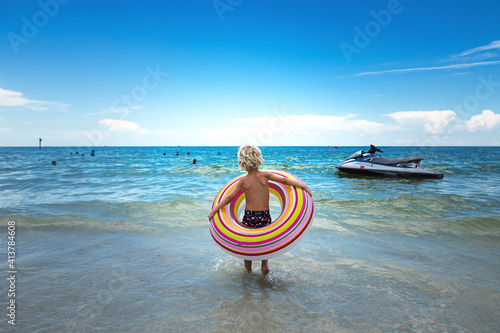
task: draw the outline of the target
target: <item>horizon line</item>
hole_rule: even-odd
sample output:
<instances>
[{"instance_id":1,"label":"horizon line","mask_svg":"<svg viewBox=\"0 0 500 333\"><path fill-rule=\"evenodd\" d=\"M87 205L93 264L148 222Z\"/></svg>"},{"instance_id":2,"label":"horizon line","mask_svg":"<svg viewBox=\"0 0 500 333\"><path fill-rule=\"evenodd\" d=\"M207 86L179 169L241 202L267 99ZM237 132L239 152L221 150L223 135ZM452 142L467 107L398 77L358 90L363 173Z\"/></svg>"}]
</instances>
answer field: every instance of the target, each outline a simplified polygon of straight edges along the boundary
<instances>
[{"instance_id":1,"label":"horizon line","mask_svg":"<svg viewBox=\"0 0 500 333\"><path fill-rule=\"evenodd\" d=\"M167 146L143 145L121 146L107 145L102 146L43 146L41 150L39 146L0 146L0 148L36 148L41 151L44 148L75 148L84 149L107 148L135 148L139 147L146 148L205 148L236 147L240 147L243 145L227 145L223 146L213 145L203 145L197 146L189 145ZM449 147L455 148L464 147L500 147L500 145L434 145L430 146L408 145L379 145L377 146L384 147L440 147L444 148ZM370 146L368 145L292 145L288 146L284 145L257 145L257 147L338 147L337 149L344 147L357 147Z\"/></svg>"}]
</instances>

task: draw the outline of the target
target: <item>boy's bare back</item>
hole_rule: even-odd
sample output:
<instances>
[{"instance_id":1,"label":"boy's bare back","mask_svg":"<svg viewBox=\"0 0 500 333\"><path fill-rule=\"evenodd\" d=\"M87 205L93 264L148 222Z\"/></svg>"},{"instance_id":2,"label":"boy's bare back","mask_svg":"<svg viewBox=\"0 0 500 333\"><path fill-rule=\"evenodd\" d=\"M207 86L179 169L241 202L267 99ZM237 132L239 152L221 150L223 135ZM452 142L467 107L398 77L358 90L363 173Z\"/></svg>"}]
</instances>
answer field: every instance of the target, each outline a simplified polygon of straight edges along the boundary
<instances>
[{"instance_id":1,"label":"boy's bare back","mask_svg":"<svg viewBox=\"0 0 500 333\"><path fill-rule=\"evenodd\" d=\"M271 173L260 171L255 169L248 171L247 175L239 181L241 187L245 192L246 201L246 205L245 209L253 211L260 211L269 210L269 196L268 181Z\"/></svg>"},{"instance_id":2,"label":"boy's bare back","mask_svg":"<svg viewBox=\"0 0 500 333\"><path fill-rule=\"evenodd\" d=\"M228 195L212 209L208 215L208 219L211 220L218 210L232 202L238 192L242 189L245 191L246 203L245 210L252 211L264 211L269 210L269 191L268 184L269 180L280 183L285 185L297 187L305 189L307 193L312 194L308 186L304 183L284 177L276 175L270 172L264 171L259 171L258 168L264 161L261 152L257 147L251 146L245 146L240 148L238 155L239 165L249 173L246 176L239 180L232 192Z\"/></svg>"}]
</instances>

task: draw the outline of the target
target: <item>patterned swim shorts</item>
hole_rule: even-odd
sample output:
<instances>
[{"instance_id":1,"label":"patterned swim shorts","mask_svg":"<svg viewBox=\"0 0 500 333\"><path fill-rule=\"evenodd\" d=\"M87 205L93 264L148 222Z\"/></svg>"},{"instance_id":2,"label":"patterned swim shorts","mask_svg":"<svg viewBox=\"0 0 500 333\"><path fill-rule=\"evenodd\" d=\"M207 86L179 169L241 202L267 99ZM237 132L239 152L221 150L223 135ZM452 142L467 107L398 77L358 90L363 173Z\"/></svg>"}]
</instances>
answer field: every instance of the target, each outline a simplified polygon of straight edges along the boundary
<instances>
[{"instance_id":1,"label":"patterned swim shorts","mask_svg":"<svg viewBox=\"0 0 500 333\"><path fill-rule=\"evenodd\" d=\"M261 228L269 225L273 222L272 221L269 210L259 211L255 211L245 210L245 213L242 222L244 225L250 228Z\"/></svg>"}]
</instances>

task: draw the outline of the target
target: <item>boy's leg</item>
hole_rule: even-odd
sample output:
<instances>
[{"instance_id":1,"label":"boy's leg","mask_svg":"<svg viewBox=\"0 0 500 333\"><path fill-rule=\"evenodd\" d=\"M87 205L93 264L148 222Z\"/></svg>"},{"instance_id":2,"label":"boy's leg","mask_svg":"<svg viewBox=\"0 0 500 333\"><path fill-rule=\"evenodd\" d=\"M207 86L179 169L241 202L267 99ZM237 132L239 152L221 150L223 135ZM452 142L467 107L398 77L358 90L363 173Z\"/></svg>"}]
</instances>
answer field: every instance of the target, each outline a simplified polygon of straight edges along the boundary
<instances>
[{"instance_id":1,"label":"boy's leg","mask_svg":"<svg viewBox=\"0 0 500 333\"><path fill-rule=\"evenodd\" d=\"M268 260L262 260L261 267L262 272L265 276L266 275L269 273Z\"/></svg>"},{"instance_id":2,"label":"boy's leg","mask_svg":"<svg viewBox=\"0 0 500 333\"><path fill-rule=\"evenodd\" d=\"M246 272L251 272L252 270L252 261L248 260L244 260L245 268L248 271Z\"/></svg>"}]
</instances>

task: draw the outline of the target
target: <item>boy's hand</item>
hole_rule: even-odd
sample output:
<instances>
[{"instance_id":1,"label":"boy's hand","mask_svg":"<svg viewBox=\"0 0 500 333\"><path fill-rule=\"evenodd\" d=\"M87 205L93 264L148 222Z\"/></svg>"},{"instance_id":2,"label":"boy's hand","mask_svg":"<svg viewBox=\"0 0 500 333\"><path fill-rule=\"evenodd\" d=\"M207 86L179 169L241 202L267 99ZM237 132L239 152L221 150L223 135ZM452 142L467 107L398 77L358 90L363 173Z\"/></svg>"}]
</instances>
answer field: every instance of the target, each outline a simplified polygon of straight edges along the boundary
<instances>
[{"instance_id":1,"label":"boy's hand","mask_svg":"<svg viewBox=\"0 0 500 333\"><path fill-rule=\"evenodd\" d=\"M208 220L211 221L211 220L215 214L215 212L211 211L208 215Z\"/></svg>"},{"instance_id":2,"label":"boy's hand","mask_svg":"<svg viewBox=\"0 0 500 333\"><path fill-rule=\"evenodd\" d=\"M312 193L309 187L306 185L305 188L304 188L307 193L309 193L309 196L310 194L312 198Z\"/></svg>"}]
</instances>

